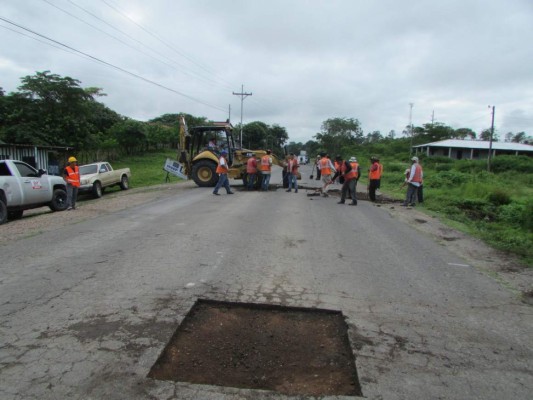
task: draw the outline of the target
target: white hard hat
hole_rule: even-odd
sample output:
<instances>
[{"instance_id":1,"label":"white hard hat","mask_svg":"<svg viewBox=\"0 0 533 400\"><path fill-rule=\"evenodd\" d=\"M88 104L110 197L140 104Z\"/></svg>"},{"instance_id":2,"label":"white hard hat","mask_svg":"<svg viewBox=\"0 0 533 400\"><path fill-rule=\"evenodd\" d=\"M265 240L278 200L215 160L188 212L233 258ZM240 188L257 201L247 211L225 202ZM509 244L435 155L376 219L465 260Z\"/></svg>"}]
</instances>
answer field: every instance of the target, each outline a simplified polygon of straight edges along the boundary
<instances>
[{"instance_id":1,"label":"white hard hat","mask_svg":"<svg viewBox=\"0 0 533 400\"><path fill-rule=\"evenodd\" d=\"M357 161L356 157L352 156L351 158L350 156L349 162L357 162Z\"/></svg>"},{"instance_id":2,"label":"white hard hat","mask_svg":"<svg viewBox=\"0 0 533 400\"><path fill-rule=\"evenodd\" d=\"M412 157L411 160L417 162L419 161L418 157L414 156L416 157Z\"/></svg>"}]
</instances>

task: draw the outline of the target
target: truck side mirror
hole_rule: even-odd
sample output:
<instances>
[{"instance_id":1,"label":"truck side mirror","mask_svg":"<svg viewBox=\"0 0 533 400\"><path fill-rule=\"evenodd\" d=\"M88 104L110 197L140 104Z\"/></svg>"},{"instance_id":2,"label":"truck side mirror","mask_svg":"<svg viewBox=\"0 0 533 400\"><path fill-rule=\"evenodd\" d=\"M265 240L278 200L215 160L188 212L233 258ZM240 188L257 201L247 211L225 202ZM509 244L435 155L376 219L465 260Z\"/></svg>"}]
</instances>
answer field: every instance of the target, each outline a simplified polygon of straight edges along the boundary
<instances>
[{"instance_id":1,"label":"truck side mirror","mask_svg":"<svg viewBox=\"0 0 533 400\"><path fill-rule=\"evenodd\" d=\"M47 171L43 169L39 169L38 172L38 177L42 177L41 176L46 174L47 172Z\"/></svg>"}]
</instances>

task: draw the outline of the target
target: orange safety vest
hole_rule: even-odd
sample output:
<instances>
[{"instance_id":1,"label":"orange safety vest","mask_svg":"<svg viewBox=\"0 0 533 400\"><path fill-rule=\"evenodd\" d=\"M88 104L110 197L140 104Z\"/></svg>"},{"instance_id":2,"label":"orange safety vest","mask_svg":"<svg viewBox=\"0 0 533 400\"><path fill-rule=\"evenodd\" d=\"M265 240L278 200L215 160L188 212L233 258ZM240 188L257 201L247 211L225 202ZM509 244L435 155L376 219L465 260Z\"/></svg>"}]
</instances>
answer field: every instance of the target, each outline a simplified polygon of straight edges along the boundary
<instances>
[{"instance_id":1,"label":"orange safety vest","mask_svg":"<svg viewBox=\"0 0 533 400\"><path fill-rule=\"evenodd\" d=\"M320 159L320 163L321 169L320 167L321 174L322 176L327 175L331 175L330 160L326 157L324 157Z\"/></svg>"},{"instance_id":2,"label":"orange safety vest","mask_svg":"<svg viewBox=\"0 0 533 400\"><path fill-rule=\"evenodd\" d=\"M341 169L344 175L344 178L347 180L355 179L358 178L358 173L357 169L358 167L358 163L354 162L352 163L350 163L350 164L352 168L347 174L344 174L346 169L345 163L343 163Z\"/></svg>"},{"instance_id":3,"label":"orange safety vest","mask_svg":"<svg viewBox=\"0 0 533 400\"><path fill-rule=\"evenodd\" d=\"M226 160L222 157L220 157L218 167L217 165L216 172L218 174L224 174L228 173L228 168L227 163L223 165L221 165L221 161L222 159Z\"/></svg>"},{"instance_id":4,"label":"orange safety vest","mask_svg":"<svg viewBox=\"0 0 533 400\"><path fill-rule=\"evenodd\" d=\"M67 183L68 183L75 187L80 187L80 182L79 167L75 166L73 170L70 166L67 166L65 170L66 170L67 174L67 179L66 177Z\"/></svg>"},{"instance_id":5,"label":"orange safety vest","mask_svg":"<svg viewBox=\"0 0 533 400\"><path fill-rule=\"evenodd\" d=\"M381 171L379 165L380 164L376 162L374 163L373 163L371 168L369 172L369 179L372 180L379 180L381 176ZM372 169L376 166L375 170Z\"/></svg>"},{"instance_id":6,"label":"orange safety vest","mask_svg":"<svg viewBox=\"0 0 533 400\"><path fill-rule=\"evenodd\" d=\"M422 181L422 167L417 163L415 167L415 172L413 177L411 180L411 182L416 182L421 183Z\"/></svg>"},{"instance_id":7,"label":"orange safety vest","mask_svg":"<svg viewBox=\"0 0 533 400\"><path fill-rule=\"evenodd\" d=\"M298 163L296 158L292 160L289 160L288 163L288 169L287 167L288 172L294 175L297 174L298 170Z\"/></svg>"},{"instance_id":8,"label":"orange safety vest","mask_svg":"<svg viewBox=\"0 0 533 400\"><path fill-rule=\"evenodd\" d=\"M254 156L253 156L249 158L247 162L247 173L250 174L255 174L257 171L257 164L256 160Z\"/></svg>"},{"instance_id":9,"label":"orange safety vest","mask_svg":"<svg viewBox=\"0 0 533 400\"><path fill-rule=\"evenodd\" d=\"M261 159L261 170L265 172L270 172L271 170L270 160L270 156L268 155L264 155Z\"/></svg>"}]
</instances>

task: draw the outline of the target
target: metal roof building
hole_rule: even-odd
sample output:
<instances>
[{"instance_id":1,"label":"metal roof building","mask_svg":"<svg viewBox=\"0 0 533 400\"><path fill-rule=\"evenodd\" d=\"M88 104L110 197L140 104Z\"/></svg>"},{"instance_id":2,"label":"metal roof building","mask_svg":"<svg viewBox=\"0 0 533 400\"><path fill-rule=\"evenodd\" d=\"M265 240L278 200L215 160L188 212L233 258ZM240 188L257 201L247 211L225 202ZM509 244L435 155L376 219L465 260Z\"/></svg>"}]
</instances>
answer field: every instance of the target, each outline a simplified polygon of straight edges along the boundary
<instances>
[{"instance_id":1,"label":"metal roof building","mask_svg":"<svg viewBox=\"0 0 533 400\"><path fill-rule=\"evenodd\" d=\"M8 144L0 141L0 160L8 159L24 161L25 162L36 168L41 168L47 170L48 174L55 175L60 175L59 165L66 160L66 153L74 148L70 147L50 146L41 146L14 144Z\"/></svg>"},{"instance_id":2,"label":"metal roof building","mask_svg":"<svg viewBox=\"0 0 533 400\"><path fill-rule=\"evenodd\" d=\"M486 141L463 140L453 139L446 140L413 146L413 148L417 154L425 154L428 156L443 156L456 159L484 159L488 158L490 142ZM501 155L526 155L533 156L533 145L507 142L492 142L492 156Z\"/></svg>"}]
</instances>

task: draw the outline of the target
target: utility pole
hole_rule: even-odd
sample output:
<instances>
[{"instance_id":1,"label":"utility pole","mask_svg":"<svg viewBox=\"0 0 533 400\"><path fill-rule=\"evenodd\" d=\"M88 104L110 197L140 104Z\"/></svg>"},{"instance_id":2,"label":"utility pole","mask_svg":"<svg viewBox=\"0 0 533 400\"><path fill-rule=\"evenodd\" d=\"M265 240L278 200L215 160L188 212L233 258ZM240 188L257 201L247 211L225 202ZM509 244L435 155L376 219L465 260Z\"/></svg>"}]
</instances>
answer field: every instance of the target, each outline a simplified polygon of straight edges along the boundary
<instances>
[{"instance_id":1,"label":"utility pole","mask_svg":"<svg viewBox=\"0 0 533 400\"><path fill-rule=\"evenodd\" d=\"M410 145L410 154L412 154L413 138L413 134L412 115L412 111L414 104L415 103L409 103L410 107L409 122L409 129L411 138Z\"/></svg>"},{"instance_id":2,"label":"utility pole","mask_svg":"<svg viewBox=\"0 0 533 400\"><path fill-rule=\"evenodd\" d=\"M241 97L241 114L240 133L240 145L242 149L242 143L243 115L243 102L245 98L252 95L252 93L245 93L243 87L243 85L241 85L241 93L237 93L233 92L233 95L236 95Z\"/></svg>"},{"instance_id":3,"label":"utility pole","mask_svg":"<svg viewBox=\"0 0 533 400\"><path fill-rule=\"evenodd\" d=\"M231 104L229 104L228 107L228 122L232 121L231 120Z\"/></svg>"},{"instance_id":4,"label":"utility pole","mask_svg":"<svg viewBox=\"0 0 533 400\"><path fill-rule=\"evenodd\" d=\"M492 107L491 130L489 144L489 152L487 162L487 171L490 172L491 168L492 147L494 132L494 126L495 110L495 106L492 106ZM491 108L490 104L487 108Z\"/></svg>"},{"instance_id":5,"label":"utility pole","mask_svg":"<svg viewBox=\"0 0 533 400\"><path fill-rule=\"evenodd\" d=\"M434 110L432 112L431 125L433 128L434 124Z\"/></svg>"}]
</instances>

